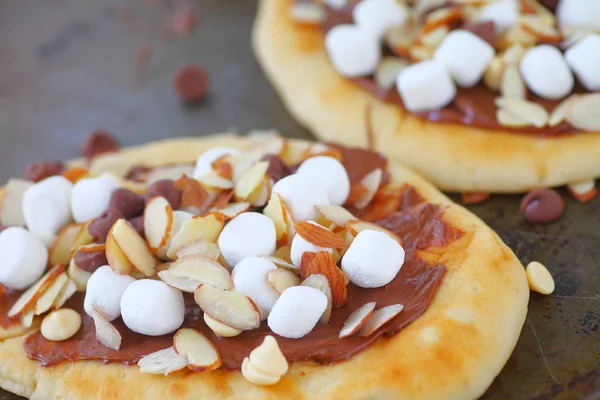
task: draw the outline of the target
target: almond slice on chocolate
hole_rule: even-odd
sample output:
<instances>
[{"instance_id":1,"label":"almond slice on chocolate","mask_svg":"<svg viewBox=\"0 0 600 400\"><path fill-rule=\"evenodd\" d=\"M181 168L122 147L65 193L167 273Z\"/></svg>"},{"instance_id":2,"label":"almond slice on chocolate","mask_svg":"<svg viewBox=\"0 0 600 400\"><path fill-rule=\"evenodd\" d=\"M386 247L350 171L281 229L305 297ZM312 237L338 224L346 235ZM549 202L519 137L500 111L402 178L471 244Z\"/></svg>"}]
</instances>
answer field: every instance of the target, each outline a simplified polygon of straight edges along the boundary
<instances>
[{"instance_id":1,"label":"almond slice on chocolate","mask_svg":"<svg viewBox=\"0 0 600 400\"><path fill-rule=\"evenodd\" d=\"M463 17L463 13L461 7L455 7L451 6L449 7L442 7L428 13L425 18L424 24L421 29L421 32L425 33L430 32L442 26L449 27L454 23L458 21Z\"/></svg>"},{"instance_id":2,"label":"almond slice on chocolate","mask_svg":"<svg viewBox=\"0 0 600 400\"><path fill-rule=\"evenodd\" d=\"M573 126L584 131L595 132L600 131L600 120L599 116L600 104L600 93L578 95L569 105L567 108L565 116L566 121Z\"/></svg>"},{"instance_id":3,"label":"almond slice on chocolate","mask_svg":"<svg viewBox=\"0 0 600 400\"><path fill-rule=\"evenodd\" d=\"M130 223L123 219L119 219L114 224L109 234L114 240L118 247L126 257L134 268L146 276L151 276L155 274L155 269L158 264L158 260L151 251L146 242L137 232Z\"/></svg>"},{"instance_id":4,"label":"almond slice on chocolate","mask_svg":"<svg viewBox=\"0 0 600 400\"><path fill-rule=\"evenodd\" d=\"M233 288L233 281L228 270L216 261L205 256L199 255L188 255L180 258L172 263L168 271L175 277L187 278L198 282L202 284L207 284L219 289L226 290Z\"/></svg>"},{"instance_id":5,"label":"almond slice on chocolate","mask_svg":"<svg viewBox=\"0 0 600 400\"><path fill-rule=\"evenodd\" d=\"M200 239L185 245L180 248L176 253L176 258L182 257L186 255L190 255L195 254L204 256L214 260L218 260L220 255L220 251L218 246L214 243L201 239Z\"/></svg>"},{"instance_id":6,"label":"almond slice on chocolate","mask_svg":"<svg viewBox=\"0 0 600 400\"><path fill-rule=\"evenodd\" d=\"M399 314L405 307L401 304L393 304L379 309L373 312L371 316L359 331L359 334L364 337L370 336L374 332L380 328Z\"/></svg>"},{"instance_id":7,"label":"almond slice on chocolate","mask_svg":"<svg viewBox=\"0 0 600 400\"><path fill-rule=\"evenodd\" d=\"M73 279L68 278L57 297L55 299L52 305L52 309L55 310L60 309L66 302L68 300L75 294L77 290L77 286Z\"/></svg>"},{"instance_id":8,"label":"almond slice on chocolate","mask_svg":"<svg viewBox=\"0 0 600 400\"><path fill-rule=\"evenodd\" d=\"M344 226L350 221L358 220L354 215L341 206L333 205L319 205L315 207L325 218L338 226Z\"/></svg>"},{"instance_id":9,"label":"almond slice on chocolate","mask_svg":"<svg viewBox=\"0 0 600 400\"><path fill-rule=\"evenodd\" d=\"M153 197L148 203L145 208L143 217L144 221L144 232L147 242L151 249L155 252L166 245L171 233L173 226L173 210L169 202L163 197Z\"/></svg>"},{"instance_id":10,"label":"almond slice on chocolate","mask_svg":"<svg viewBox=\"0 0 600 400\"><path fill-rule=\"evenodd\" d=\"M349 243L344 239L331 231L319 225L313 224L307 221L303 221L294 225L294 229L298 235L310 243L320 247L338 249L346 249L349 247Z\"/></svg>"},{"instance_id":11,"label":"almond slice on chocolate","mask_svg":"<svg viewBox=\"0 0 600 400\"><path fill-rule=\"evenodd\" d=\"M181 356L176 352L174 347L169 347L169 348L161 350L147 355L140 359L137 364L140 368L141 373L169 375L171 373L179 371L187 367L188 361L186 357Z\"/></svg>"},{"instance_id":12,"label":"almond slice on chocolate","mask_svg":"<svg viewBox=\"0 0 600 400\"><path fill-rule=\"evenodd\" d=\"M525 15L520 17L520 24L522 29L534 36L538 41L547 42L558 42L562 39L562 35L554 25L553 27L555 21L553 21L546 17L539 15Z\"/></svg>"},{"instance_id":13,"label":"almond slice on chocolate","mask_svg":"<svg viewBox=\"0 0 600 400\"><path fill-rule=\"evenodd\" d=\"M261 256L261 258L264 258L274 263L277 267L286 269L292 271L298 271L298 268L289 262L285 260L282 258L274 256Z\"/></svg>"},{"instance_id":14,"label":"almond slice on chocolate","mask_svg":"<svg viewBox=\"0 0 600 400\"><path fill-rule=\"evenodd\" d=\"M335 308L341 307L346 301L347 291L344 275L341 269L337 266L333 257L328 251L317 251L311 261L306 263L304 258L300 269L302 278L305 279L310 275L319 274L324 275L328 281L332 296L333 306Z\"/></svg>"},{"instance_id":15,"label":"almond slice on chocolate","mask_svg":"<svg viewBox=\"0 0 600 400\"><path fill-rule=\"evenodd\" d=\"M6 185L4 191L4 195L1 200L0 215L0 220L4 226L8 227L13 226L25 226L25 221L22 210L23 198L25 191L34 184L29 181L18 179L10 179Z\"/></svg>"},{"instance_id":16,"label":"almond slice on chocolate","mask_svg":"<svg viewBox=\"0 0 600 400\"><path fill-rule=\"evenodd\" d=\"M186 245L190 244L198 240L204 240L213 243L217 240L225 224L225 218L218 211L195 216L191 219L185 221L177 233L172 238L166 255L170 259L175 259L177 255L177 251Z\"/></svg>"},{"instance_id":17,"label":"almond slice on chocolate","mask_svg":"<svg viewBox=\"0 0 600 400\"><path fill-rule=\"evenodd\" d=\"M323 324L327 324L331 318L332 306L333 303L332 298L331 289L328 281L324 274L314 274L307 277L300 285L305 286L311 287L320 291L325 294L328 300L327 307L322 316L320 317L319 322Z\"/></svg>"},{"instance_id":18,"label":"almond slice on chocolate","mask_svg":"<svg viewBox=\"0 0 600 400\"><path fill-rule=\"evenodd\" d=\"M267 276L267 280L276 292L280 294L284 291L290 287L296 286L300 285L301 281L299 277L289 270L284 268L279 268L269 271Z\"/></svg>"},{"instance_id":19,"label":"almond slice on chocolate","mask_svg":"<svg viewBox=\"0 0 600 400\"><path fill-rule=\"evenodd\" d=\"M194 171L193 165L188 165L183 164L179 165L170 165L154 168L150 170L146 176L146 180L145 182L148 187L157 181L167 179L175 181L182 177L184 175L188 176L192 176Z\"/></svg>"},{"instance_id":20,"label":"almond slice on chocolate","mask_svg":"<svg viewBox=\"0 0 600 400\"><path fill-rule=\"evenodd\" d=\"M17 300L10 309L7 314L9 318L18 318L29 311L33 311L36 302L50 285L63 273L66 267L65 265L57 265L52 268L34 284L27 289Z\"/></svg>"},{"instance_id":21,"label":"almond slice on chocolate","mask_svg":"<svg viewBox=\"0 0 600 400\"><path fill-rule=\"evenodd\" d=\"M96 333L96 339L102 343L107 348L117 351L120 349L122 341L122 335L108 319L104 313L94 304L92 307L92 317L95 325Z\"/></svg>"},{"instance_id":22,"label":"almond slice on chocolate","mask_svg":"<svg viewBox=\"0 0 600 400\"><path fill-rule=\"evenodd\" d=\"M563 100L559 105L555 107L553 111L550 114L548 122L548 126L553 127L558 125L565 121L566 114L569 107L571 103L578 95L571 95Z\"/></svg>"},{"instance_id":23,"label":"almond slice on chocolate","mask_svg":"<svg viewBox=\"0 0 600 400\"><path fill-rule=\"evenodd\" d=\"M361 180L361 184L367 189L367 192L361 195L356 201L354 205L359 209L363 209L368 205L375 195L381 183L383 175L382 171L379 167L368 174Z\"/></svg>"},{"instance_id":24,"label":"almond slice on chocolate","mask_svg":"<svg viewBox=\"0 0 600 400\"><path fill-rule=\"evenodd\" d=\"M217 171L212 170L201 176L196 179L201 183L201 184L209 189L220 189L225 190L234 188L234 184L231 180L224 178L219 175Z\"/></svg>"},{"instance_id":25,"label":"almond slice on chocolate","mask_svg":"<svg viewBox=\"0 0 600 400\"><path fill-rule=\"evenodd\" d=\"M76 238L82 226L76 224L72 224L63 228L58 234L55 240L49 250L49 265L65 264L69 263L71 256L71 250L73 247Z\"/></svg>"},{"instance_id":26,"label":"almond slice on chocolate","mask_svg":"<svg viewBox=\"0 0 600 400\"><path fill-rule=\"evenodd\" d=\"M269 162L265 161L261 161L256 163L244 172L236 182L234 190L234 194L237 201L244 201L262 184L269 166Z\"/></svg>"},{"instance_id":27,"label":"almond slice on chocolate","mask_svg":"<svg viewBox=\"0 0 600 400\"><path fill-rule=\"evenodd\" d=\"M253 301L241 293L236 291L227 291L219 289L209 285L201 285L194 293L195 300L202 310L213 318L233 328L243 330L249 330L256 329L260 324L260 314L258 308Z\"/></svg>"},{"instance_id":28,"label":"almond slice on chocolate","mask_svg":"<svg viewBox=\"0 0 600 400\"><path fill-rule=\"evenodd\" d=\"M360 232L367 229L372 230L376 230L385 233L396 241L400 242L400 238L390 231L378 225L365 221L357 220L347 222L346 227L348 234L352 236L352 237L356 237Z\"/></svg>"},{"instance_id":29,"label":"almond slice on chocolate","mask_svg":"<svg viewBox=\"0 0 600 400\"><path fill-rule=\"evenodd\" d=\"M339 338L343 338L348 337L353 335L361 329L372 315L375 309L376 302L370 302L361 306L351 313L348 317L344 323L342 328L339 334Z\"/></svg>"},{"instance_id":30,"label":"almond slice on chocolate","mask_svg":"<svg viewBox=\"0 0 600 400\"><path fill-rule=\"evenodd\" d=\"M234 337L242 333L243 331L238 329L232 328L213 318L204 312L203 317L204 321L209 328L219 337Z\"/></svg>"},{"instance_id":31,"label":"almond slice on chocolate","mask_svg":"<svg viewBox=\"0 0 600 400\"><path fill-rule=\"evenodd\" d=\"M122 251L114 239L113 235L109 233L106 238L105 249L107 261L110 267L116 272L120 274L128 274L132 271L133 266L127 257ZM86 284L91 274L87 273L76 266L73 259L70 264L69 271L71 278L75 280L79 287L83 286L85 291L85 285L81 285L84 279ZM82 273L89 274L88 277Z\"/></svg>"},{"instance_id":32,"label":"almond slice on chocolate","mask_svg":"<svg viewBox=\"0 0 600 400\"><path fill-rule=\"evenodd\" d=\"M492 90L496 91L500 90L506 65L502 58L496 56L488 65L484 73L483 80L487 87Z\"/></svg>"},{"instance_id":33,"label":"almond slice on chocolate","mask_svg":"<svg viewBox=\"0 0 600 400\"><path fill-rule=\"evenodd\" d=\"M519 44L515 44L504 51L501 58L506 65L518 66L527 51L524 47Z\"/></svg>"},{"instance_id":34,"label":"almond slice on chocolate","mask_svg":"<svg viewBox=\"0 0 600 400\"><path fill-rule=\"evenodd\" d=\"M382 88L386 90L391 90L395 85L396 79L400 72L410 64L407 61L401 58L388 56L383 58L377 67L375 74L375 80L378 85Z\"/></svg>"},{"instance_id":35,"label":"almond slice on chocolate","mask_svg":"<svg viewBox=\"0 0 600 400\"><path fill-rule=\"evenodd\" d=\"M533 102L518 98L510 97L497 97L495 101L496 106L507 111L520 119L530 122L533 125L538 128L542 128L547 124L549 116L545 108L538 104Z\"/></svg>"},{"instance_id":36,"label":"almond slice on chocolate","mask_svg":"<svg viewBox=\"0 0 600 400\"><path fill-rule=\"evenodd\" d=\"M200 332L194 329L184 328L178 331L174 338L174 348L177 353L188 360L188 368L194 371L210 371L219 368L222 364L220 355L213 343L209 340Z\"/></svg>"},{"instance_id":37,"label":"almond slice on chocolate","mask_svg":"<svg viewBox=\"0 0 600 400\"><path fill-rule=\"evenodd\" d=\"M65 271L61 273L61 274L57 276L51 284L44 292L35 303L34 310L35 315L40 315L50 310L65 285L69 279Z\"/></svg>"},{"instance_id":38,"label":"almond slice on chocolate","mask_svg":"<svg viewBox=\"0 0 600 400\"><path fill-rule=\"evenodd\" d=\"M33 321L35 317L35 314L33 310L31 310L21 315L19 318L21 325L26 328L30 328L33 324Z\"/></svg>"},{"instance_id":39,"label":"almond slice on chocolate","mask_svg":"<svg viewBox=\"0 0 600 400\"><path fill-rule=\"evenodd\" d=\"M517 66L510 65L505 68L501 83L500 91L503 97L511 97L521 99L525 99L526 95L526 90L524 82L521 76Z\"/></svg>"},{"instance_id":40,"label":"almond slice on chocolate","mask_svg":"<svg viewBox=\"0 0 600 400\"><path fill-rule=\"evenodd\" d=\"M249 210L251 204L248 202L241 202L237 203L231 203L222 208L213 208L209 211L217 212L223 215L227 219L231 219L235 217L240 214Z\"/></svg>"},{"instance_id":41,"label":"almond slice on chocolate","mask_svg":"<svg viewBox=\"0 0 600 400\"><path fill-rule=\"evenodd\" d=\"M169 270L165 270L158 272L159 278L168 285L176 289L180 290L184 292L192 293L200 286L201 282L196 281L187 277L181 277L173 275Z\"/></svg>"},{"instance_id":42,"label":"almond slice on chocolate","mask_svg":"<svg viewBox=\"0 0 600 400\"><path fill-rule=\"evenodd\" d=\"M273 185L273 180L269 176L265 176L261 184L249 195L248 200L252 206L257 207L261 207L265 206L270 198Z\"/></svg>"},{"instance_id":43,"label":"almond slice on chocolate","mask_svg":"<svg viewBox=\"0 0 600 400\"><path fill-rule=\"evenodd\" d=\"M277 240L278 245L289 244L291 241L293 234L292 228L294 223L290 213L281 196L277 193L273 193L267 205L263 210L263 214L270 218L273 222L276 228Z\"/></svg>"},{"instance_id":44,"label":"almond slice on chocolate","mask_svg":"<svg viewBox=\"0 0 600 400\"><path fill-rule=\"evenodd\" d=\"M523 119L508 111L504 109L498 109L496 112L496 118L499 124L503 125L503 126L516 128L519 127L525 127L532 126L531 122Z\"/></svg>"},{"instance_id":45,"label":"almond slice on chocolate","mask_svg":"<svg viewBox=\"0 0 600 400\"><path fill-rule=\"evenodd\" d=\"M90 244L96 241L97 238L90 234L89 227L94 220L90 220L81 225L79 231L76 236L73 242L71 249L71 254L74 255L79 249L82 246Z\"/></svg>"}]
</instances>

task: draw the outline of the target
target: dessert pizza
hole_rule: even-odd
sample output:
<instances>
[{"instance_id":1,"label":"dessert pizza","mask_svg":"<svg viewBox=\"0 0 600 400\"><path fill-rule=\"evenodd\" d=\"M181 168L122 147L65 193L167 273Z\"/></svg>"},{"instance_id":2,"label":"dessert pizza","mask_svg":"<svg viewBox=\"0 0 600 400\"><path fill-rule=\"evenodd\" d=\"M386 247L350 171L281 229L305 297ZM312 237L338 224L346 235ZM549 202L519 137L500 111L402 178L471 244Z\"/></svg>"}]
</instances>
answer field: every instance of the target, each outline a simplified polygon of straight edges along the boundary
<instances>
[{"instance_id":1,"label":"dessert pizza","mask_svg":"<svg viewBox=\"0 0 600 400\"><path fill-rule=\"evenodd\" d=\"M524 269L510 249L479 219L451 201L411 171L369 150L284 139L271 135L241 137L223 135L198 139L173 139L106 153L65 165L37 164L29 169L28 180L11 180L5 188L2 209L5 227L0 234L0 339L0 387L32 399L308 399L475 399L485 391L511 354L525 319L529 294ZM543 266L527 272L547 288Z\"/></svg>"},{"instance_id":2,"label":"dessert pizza","mask_svg":"<svg viewBox=\"0 0 600 400\"><path fill-rule=\"evenodd\" d=\"M600 120L597 116L600 109L600 82L597 72L600 66L600 2L584 0L296 0L261 0L254 30L254 49L265 71L295 118L322 139L357 146L370 146L418 171L438 187L448 191L521 192L536 188L569 184L578 197L584 198L594 190L594 179L600 175Z\"/></svg>"}]
</instances>

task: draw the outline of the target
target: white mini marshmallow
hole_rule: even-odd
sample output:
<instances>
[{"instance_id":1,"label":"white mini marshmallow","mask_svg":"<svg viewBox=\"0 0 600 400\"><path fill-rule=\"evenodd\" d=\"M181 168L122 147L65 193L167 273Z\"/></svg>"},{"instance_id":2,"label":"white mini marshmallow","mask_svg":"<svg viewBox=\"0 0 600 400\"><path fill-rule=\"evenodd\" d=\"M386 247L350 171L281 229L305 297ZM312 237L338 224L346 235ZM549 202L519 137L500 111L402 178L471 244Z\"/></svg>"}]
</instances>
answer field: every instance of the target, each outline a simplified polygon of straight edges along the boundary
<instances>
[{"instance_id":1,"label":"white mini marshmallow","mask_svg":"<svg viewBox=\"0 0 600 400\"><path fill-rule=\"evenodd\" d=\"M343 256L341 264L343 270L348 276L351 282L360 287L367 288L376 288L384 286L393 280L400 270L404 262L405 252L401 245L385 233L379 231L367 229L360 232L354 239L349 248Z\"/></svg>"},{"instance_id":2,"label":"white mini marshmallow","mask_svg":"<svg viewBox=\"0 0 600 400\"><path fill-rule=\"evenodd\" d=\"M456 87L448 70L441 63L431 60L416 63L403 69L398 76L396 82L397 89L407 110L412 111L422 111L438 109L446 106L455 98L456 92Z\"/></svg>"},{"instance_id":3,"label":"white mini marshmallow","mask_svg":"<svg viewBox=\"0 0 600 400\"><path fill-rule=\"evenodd\" d=\"M433 59L440 63L446 67L457 84L462 87L472 87L481 79L485 70L494 57L495 51L493 47L487 42L471 32L459 29L453 31L446 36L433 55Z\"/></svg>"},{"instance_id":4,"label":"white mini marshmallow","mask_svg":"<svg viewBox=\"0 0 600 400\"><path fill-rule=\"evenodd\" d=\"M565 58L567 62L576 75L579 81L587 90L592 91L600 90L600 35L596 34L591 34L576 43L565 52Z\"/></svg>"},{"instance_id":5,"label":"white mini marshmallow","mask_svg":"<svg viewBox=\"0 0 600 400\"><path fill-rule=\"evenodd\" d=\"M61 176L52 176L41 181L35 184L28 189L23 196L23 202L22 209L24 218L28 229L48 245L47 241L51 241L58 232L61 229L71 221L71 211L70 202L73 185L69 180Z\"/></svg>"},{"instance_id":6,"label":"white mini marshmallow","mask_svg":"<svg viewBox=\"0 0 600 400\"><path fill-rule=\"evenodd\" d=\"M23 228L19 227L11 227L0 232L0 283L10 289L21 290L28 287L40 278L46 269L48 258L48 252L43 242L35 235Z\"/></svg>"},{"instance_id":7,"label":"white mini marshmallow","mask_svg":"<svg viewBox=\"0 0 600 400\"><path fill-rule=\"evenodd\" d=\"M600 31L600 1L596 0L560 0L557 7L556 14L559 25L561 29L568 28L577 28L583 30Z\"/></svg>"},{"instance_id":8,"label":"white mini marshmallow","mask_svg":"<svg viewBox=\"0 0 600 400\"><path fill-rule=\"evenodd\" d=\"M520 14L519 5L517 0L499 0L481 8L480 13L477 19L482 22L487 21L494 22L496 32L500 33L507 29L512 27L517 24Z\"/></svg>"},{"instance_id":9,"label":"white mini marshmallow","mask_svg":"<svg viewBox=\"0 0 600 400\"><path fill-rule=\"evenodd\" d=\"M408 14L405 8L396 0L362 0L354 7L353 14L354 22L362 29L370 33L377 38L381 38L385 33L390 28L404 24L408 18Z\"/></svg>"},{"instance_id":10,"label":"white mini marshmallow","mask_svg":"<svg viewBox=\"0 0 600 400\"><path fill-rule=\"evenodd\" d=\"M328 301L326 295L320 291L311 287L305 286L297 286L288 288L284 291L274 305L268 318L268 325L271 330L278 335L288 338L300 338L306 335L314 328L322 314L326 310Z\"/></svg>"},{"instance_id":11,"label":"white mini marshmallow","mask_svg":"<svg viewBox=\"0 0 600 400\"><path fill-rule=\"evenodd\" d=\"M327 192L330 203L334 205L343 205L348 198L350 191L350 180L346 170L342 163L333 157L327 156L316 156L307 159L301 164L296 173L311 180L316 180L324 187Z\"/></svg>"},{"instance_id":12,"label":"white mini marshmallow","mask_svg":"<svg viewBox=\"0 0 600 400\"><path fill-rule=\"evenodd\" d=\"M181 326L184 320L185 312L184 298L180 291L171 287L159 280L143 279L131 283L125 291L121 299L121 310L122 318L127 327L137 333L149 336L161 336L173 332Z\"/></svg>"},{"instance_id":13,"label":"white mini marshmallow","mask_svg":"<svg viewBox=\"0 0 600 400\"><path fill-rule=\"evenodd\" d=\"M98 268L91 276L88 281L86 291L84 302L84 310L91 317L94 304L105 314L109 321L117 319L121 314L121 299L126 289L135 279L128 275L123 275L117 274L109 265L105 265Z\"/></svg>"},{"instance_id":14,"label":"white mini marshmallow","mask_svg":"<svg viewBox=\"0 0 600 400\"><path fill-rule=\"evenodd\" d=\"M292 262L296 267L300 268L302 256L305 252L310 252L327 251L331 254L333 250L330 248L326 248L317 246L309 242L300 236L301 235L296 234L292 240L290 252L290 257ZM307 221L314 225L321 226L321 225L313 221Z\"/></svg>"},{"instance_id":15,"label":"white mini marshmallow","mask_svg":"<svg viewBox=\"0 0 600 400\"><path fill-rule=\"evenodd\" d=\"M520 66L520 72L527 86L532 92L541 97L548 99L561 99L570 93L574 85L574 78L561 52L556 47L549 45L539 45L528 50L521 61Z\"/></svg>"},{"instance_id":16,"label":"white mini marshmallow","mask_svg":"<svg viewBox=\"0 0 600 400\"><path fill-rule=\"evenodd\" d=\"M195 169L193 173L193 178L198 178L212 170L212 164L220 158L232 154L237 154L240 152L234 148L226 147L214 147L202 153L197 159Z\"/></svg>"},{"instance_id":17,"label":"white mini marshmallow","mask_svg":"<svg viewBox=\"0 0 600 400\"><path fill-rule=\"evenodd\" d=\"M76 223L83 223L87 221L98 217L109 208L109 205L113 192L120 187L118 181L110 175L106 174L95 178L87 178L77 181L73 188L71 196L71 212Z\"/></svg>"},{"instance_id":18,"label":"white mini marshmallow","mask_svg":"<svg viewBox=\"0 0 600 400\"><path fill-rule=\"evenodd\" d=\"M266 320L279 296L279 295L269 283L267 279L269 271L277 269L276 265L270 261L260 257L247 257L237 264L232 271L232 276L235 289L253 300L259 309L262 321Z\"/></svg>"},{"instance_id":19,"label":"white mini marshmallow","mask_svg":"<svg viewBox=\"0 0 600 400\"><path fill-rule=\"evenodd\" d=\"M232 219L224 228L218 238L218 244L222 255L229 266L233 267L247 257L256 256L266 256L273 255L276 249L276 231L272 220L268 217L262 214L254 212L247 212L239 215Z\"/></svg>"},{"instance_id":20,"label":"white mini marshmallow","mask_svg":"<svg viewBox=\"0 0 600 400\"><path fill-rule=\"evenodd\" d=\"M283 198L290 211L295 222L315 219L319 214L315 206L322 205L329 205L330 201L326 190L320 182L314 176L312 179L303 175L294 174L286 177L278 181L272 188L272 193L277 193Z\"/></svg>"},{"instance_id":21,"label":"white mini marshmallow","mask_svg":"<svg viewBox=\"0 0 600 400\"><path fill-rule=\"evenodd\" d=\"M326 34L325 41L325 45L331 61L337 72L346 77L355 77L368 75L374 72L381 58L381 46L376 36L354 25L338 25L332 29Z\"/></svg>"}]
</instances>

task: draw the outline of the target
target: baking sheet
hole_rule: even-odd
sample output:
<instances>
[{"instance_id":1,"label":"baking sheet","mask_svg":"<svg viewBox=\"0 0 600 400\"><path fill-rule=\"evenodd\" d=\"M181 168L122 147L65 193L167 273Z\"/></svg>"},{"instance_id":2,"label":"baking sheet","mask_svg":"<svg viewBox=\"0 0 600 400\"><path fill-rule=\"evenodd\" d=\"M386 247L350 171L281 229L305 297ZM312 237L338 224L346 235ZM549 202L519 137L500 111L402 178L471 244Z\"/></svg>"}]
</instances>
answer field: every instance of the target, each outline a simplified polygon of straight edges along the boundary
<instances>
[{"instance_id":1,"label":"baking sheet","mask_svg":"<svg viewBox=\"0 0 600 400\"><path fill-rule=\"evenodd\" d=\"M82 138L94 128L104 128L116 134L123 145L131 145L165 137L199 135L233 129L243 132L255 128L276 128L290 137L310 138L309 134L292 120L263 76L252 54L249 38L256 5L253 1L233 0L206 0L192 2L199 8L197 27L190 37L166 36L164 26L178 2L139 0L88 0L18 1L0 0L0 181L20 175L28 161L44 159L66 159L77 156ZM584 206L563 195L567 198L567 212L559 222L544 226L525 223L518 212L519 196L494 196L489 202L469 208L498 231L524 263L537 259L549 267L558 282L553 296L531 295L529 314L516 349L505 368L482 399L489 400L524 399L600 399L600 259L599 198ZM187 63L198 63L210 73L210 94L204 103L191 107L180 103L171 88L172 73ZM0 400L18 399L13 395L0 391ZM140 63L140 55L151 54L147 63Z\"/></svg>"}]
</instances>

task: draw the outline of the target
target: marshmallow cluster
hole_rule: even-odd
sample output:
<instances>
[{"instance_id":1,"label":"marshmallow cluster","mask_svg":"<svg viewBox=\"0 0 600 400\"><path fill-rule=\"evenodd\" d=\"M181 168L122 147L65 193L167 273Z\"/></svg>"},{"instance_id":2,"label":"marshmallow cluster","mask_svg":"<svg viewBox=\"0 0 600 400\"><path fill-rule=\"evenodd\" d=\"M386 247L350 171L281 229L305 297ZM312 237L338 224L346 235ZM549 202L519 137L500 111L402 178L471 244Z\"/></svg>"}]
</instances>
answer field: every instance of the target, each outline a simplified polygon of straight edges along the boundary
<instances>
[{"instance_id":1,"label":"marshmallow cluster","mask_svg":"<svg viewBox=\"0 0 600 400\"><path fill-rule=\"evenodd\" d=\"M10 289L21 290L27 288L41 277L46 268L48 260L48 252L44 244L38 237L25 229L20 227L11 227L0 232L0 284Z\"/></svg>"},{"instance_id":2,"label":"marshmallow cluster","mask_svg":"<svg viewBox=\"0 0 600 400\"><path fill-rule=\"evenodd\" d=\"M359 232L344 255L341 263L342 269L347 275L351 282L360 287L367 288L377 288L386 285L394 279L400 270L404 262L405 252L401 245L385 233L379 231L367 229Z\"/></svg>"},{"instance_id":3,"label":"marshmallow cluster","mask_svg":"<svg viewBox=\"0 0 600 400\"><path fill-rule=\"evenodd\" d=\"M353 14L354 22L364 31L377 38L381 38L387 30L395 26L401 25L405 23L408 17L407 10L396 0L363 0L354 7Z\"/></svg>"},{"instance_id":4,"label":"marshmallow cluster","mask_svg":"<svg viewBox=\"0 0 600 400\"><path fill-rule=\"evenodd\" d=\"M396 82L397 89L407 110L412 111L422 111L442 108L449 104L454 98L456 94L456 87L449 72L441 63L434 61L423 61L409 66L403 69L398 76Z\"/></svg>"},{"instance_id":5,"label":"marshmallow cluster","mask_svg":"<svg viewBox=\"0 0 600 400\"><path fill-rule=\"evenodd\" d=\"M600 3L596 0L560 0L556 10L557 21L561 29L570 28L576 28L584 30L596 31L600 31Z\"/></svg>"},{"instance_id":6,"label":"marshmallow cluster","mask_svg":"<svg viewBox=\"0 0 600 400\"><path fill-rule=\"evenodd\" d=\"M102 311L110 322L121 316L121 299L126 289L135 279L128 275L121 275L114 272L112 268L107 265L98 268L91 276L88 280L84 302L84 310L91 317L94 304Z\"/></svg>"},{"instance_id":7,"label":"marshmallow cluster","mask_svg":"<svg viewBox=\"0 0 600 400\"><path fill-rule=\"evenodd\" d=\"M319 214L315 206L322 205L330 205L330 200L327 191L316 177L309 177L306 175L294 174L286 177L278 181L272 188L272 193L277 193L283 198L289 209L294 221L298 222L317 218Z\"/></svg>"},{"instance_id":8,"label":"marshmallow cluster","mask_svg":"<svg viewBox=\"0 0 600 400\"><path fill-rule=\"evenodd\" d=\"M276 231L272 220L268 217L262 214L254 212L247 212L239 215L231 220L224 228L218 238L218 244L222 255L229 266L233 267L247 257L256 256L268 256L273 255L276 249Z\"/></svg>"},{"instance_id":9,"label":"marshmallow cluster","mask_svg":"<svg viewBox=\"0 0 600 400\"><path fill-rule=\"evenodd\" d=\"M185 308L183 296L181 292L158 280L142 279L129 284L124 292L120 302L122 318L127 327L134 332L149 336L160 336L173 332L181 326L184 320Z\"/></svg>"},{"instance_id":10,"label":"marshmallow cluster","mask_svg":"<svg viewBox=\"0 0 600 400\"><path fill-rule=\"evenodd\" d=\"M527 51L520 63L520 71L524 81L529 89L538 96L548 99L561 99L570 93L574 85L574 78L560 50L553 46L549 45L539 45Z\"/></svg>"},{"instance_id":11,"label":"marshmallow cluster","mask_svg":"<svg viewBox=\"0 0 600 400\"><path fill-rule=\"evenodd\" d=\"M198 178L204 175L212 170L212 164L220 158L232 154L239 154L239 151L233 148L227 147L215 147L208 150L203 153L198 157L193 174L193 178Z\"/></svg>"},{"instance_id":12,"label":"marshmallow cluster","mask_svg":"<svg viewBox=\"0 0 600 400\"><path fill-rule=\"evenodd\" d=\"M478 18L478 20L482 22L489 21L493 22L497 33L500 33L517 24L520 14L518 0L498 0L500 1L493 2L481 8Z\"/></svg>"},{"instance_id":13,"label":"marshmallow cluster","mask_svg":"<svg viewBox=\"0 0 600 400\"><path fill-rule=\"evenodd\" d=\"M495 54L494 48L487 42L471 32L464 30L454 30L447 35L438 47L433 55L433 59L446 67L452 77L460 87L472 87L481 79L487 67L492 60Z\"/></svg>"},{"instance_id":14,"label":"marshmallow cluster","mask_svg":"<svg viewBox=\"0 0 600 400\"><path fill-rule=\"evenodd\" d=\"M91 219L97 218L108 209L113 192L120 187L118 181L110 175L106 174L95 178L87 178L77 181L73 187L71 195L71 212L76 223L83 223Z\"/></svg>"},{"instance_id":15,"label":"marshmallow cluster","mask_svg":"<svg viewBox=\"0 0 600 400\"><path fill-rule=\"evenodd\" d=\"M327 251L332 254L333 249L329 248L320 247L313 244L309 242L303 238L299 235L295 235L292 240L290 252L290 257L292 262L296 267L300 268L301 264L302 255L306 252L310 252ZM313 221L307 221L314 225L321 226L321 225ZM326 229L328 228L322 227Z\"/></svg>"},{"instance_id":16,"label":"marshmallow cluster","mask_svg":"<svg viewBox=\"0 0 600 400\"><path fill-rule=\"evenodd\" d=\"M57 232L71 221L71 194L73 189L73 185L67 178L60 176L51 176L33 185L24 193L22 209L24 218L28 229L37 236L47 245L51 244Z\"/></svg>"},{"instance_id":17,"label":"marshmallow cluster","mask_svg":"<svg viewBox=\"0 0 600 400\"><path fill-rule=\"evenodd\" d=\"M289 288L284 291L274 305L268 318L268 327L275 333L283 337L296 339L304 336L312 330L327 307L328 300L325 294L318 290L307 286L295 286Z\"/></svg>"},{"instance_id":18,"label":"marshmallow cluster","mask_svg":"<svg viewBox=\"0 0 600 400\"><path fill-rule=\"evenodd\" d=\"M346 170L342 163L333 157L327 156L315 156L306 160L301 164L296 173L301 176L311 180L316 181L322 185L327 192L330 204L337 205L342 205L347 201L350 191L350 180Z\"/></svg>"},{"instance_id":19,"label":"marshmallow cluster","mask_svg":"<svg viewBox=\"0 0 600 400\"><path fill-rule=\"evenodd\" d=\"M279 295L269 283L267 279L269 272L278 268L272 261L259 257L248 257L237 264L232 271L232 276L235 290L242 293L251 299L257 306L261 316L261 320L266 320L279 296Z\"/></svg>"},{"instance_id":20,"label":"marshmallow cluster","mask_svg":"<svg viewBox=\"0 0 600 400\"><path fill-rule=\"evenodd\" d=\"M580 82L587 90L592 91L600 90L600 35L596 34L591 34L582 39L568 49L565 53L565 58L568 64L574 72Z\"/></svg>"},{"instance_id":21,"label":"marshmallow cluster","mask_svg":"<svg viewBox=\"0 0 600 400\"><path fill-rule=\"evenodd\" d=\"M345 24L336 26L327 33L325 39L325 45L331 61L337 72L346 77L355 77L367 75L374 72L378 64L381 57L381 50L378 38L374 35L363 29L358 26Z\"/></svg>"}]
</instances>

